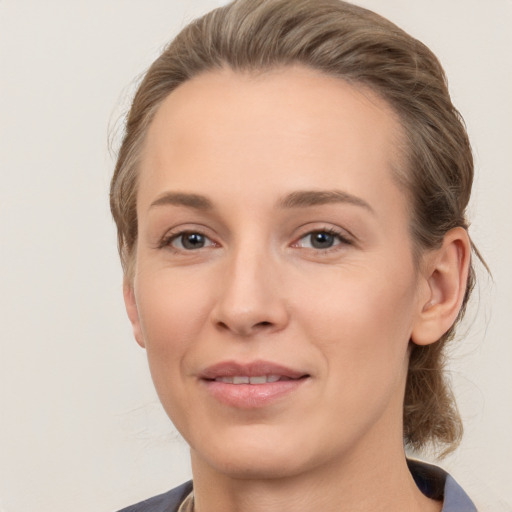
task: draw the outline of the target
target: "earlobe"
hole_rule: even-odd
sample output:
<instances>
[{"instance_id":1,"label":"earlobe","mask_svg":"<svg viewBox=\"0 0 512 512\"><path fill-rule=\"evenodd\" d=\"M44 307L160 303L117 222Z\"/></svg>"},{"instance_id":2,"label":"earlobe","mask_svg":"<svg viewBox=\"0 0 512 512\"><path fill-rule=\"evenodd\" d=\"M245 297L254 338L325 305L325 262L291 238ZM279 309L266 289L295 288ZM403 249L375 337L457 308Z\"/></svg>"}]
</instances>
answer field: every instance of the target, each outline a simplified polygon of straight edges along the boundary
<instances>
[{"instance_id":1,"label":"earlobe","mask_svg":"<svg viewBox=\"0 0 512 512\"><path fill-rule=\"evenodd\" d=\"M460 310L466 289L470 260L471 245L467 231L460 226L451 230L446 234L441 248L434 251L428 255L424 265L423 277L426 291L420 302L418 315L414 324L411 339L415 344L426 345L436 342L448 331L455 321Z\"/></svg>"},{"instance_id":2,"label":"earlobe","mask_svg":"<svg viewBox=\"0 0 512 512\"><path fill-rule=\"evenodd\" d=\"M123 294L124 298L125 306L130 322L131 322L135 339L139 345L143 348L145 348L145 342L142 333L138 309L135 298L133 283L130 283L126 278L123 283Z\"/></svg>"}]
</instances>

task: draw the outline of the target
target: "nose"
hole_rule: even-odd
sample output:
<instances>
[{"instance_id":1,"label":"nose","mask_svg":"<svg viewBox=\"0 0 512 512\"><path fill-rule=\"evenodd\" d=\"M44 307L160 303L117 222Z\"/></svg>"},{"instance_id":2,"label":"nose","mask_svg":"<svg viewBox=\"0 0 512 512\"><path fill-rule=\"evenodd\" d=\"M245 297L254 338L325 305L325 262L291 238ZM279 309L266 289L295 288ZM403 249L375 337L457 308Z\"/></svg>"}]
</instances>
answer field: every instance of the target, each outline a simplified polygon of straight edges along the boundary
<instances>
[{"instance_id":1,"label":"nose","mask_svg":"<svg viewBox=\"0 0 512 512\"><path fill-rule=\"evenodd\" d=\"M228 331L238 336L249 337L263 332L270 333L282 330L289 323L289 313L285 297L283 283L277 263L271 254L267 254L263 251L256 251L248 249L238 251L230 256L223 272L219 277L220 285L216 302L212 310L212 321L217 329Z\"/></svg>"}]
</instances>

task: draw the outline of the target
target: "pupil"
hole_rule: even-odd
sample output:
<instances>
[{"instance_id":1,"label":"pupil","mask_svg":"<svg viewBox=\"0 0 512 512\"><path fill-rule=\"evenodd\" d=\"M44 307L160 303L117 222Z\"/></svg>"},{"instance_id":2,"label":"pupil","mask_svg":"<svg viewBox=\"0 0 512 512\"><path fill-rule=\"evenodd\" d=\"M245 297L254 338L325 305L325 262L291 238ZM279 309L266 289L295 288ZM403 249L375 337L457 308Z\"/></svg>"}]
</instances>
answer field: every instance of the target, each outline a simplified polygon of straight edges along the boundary
<instances>
[{"instance_id":1,"label":"pupil","mask_svg":"<svg viewBox=\"0 0 512 512\"><path fill-rule=\"evenodd\" d=\"M328 233L324 232L318 232L311 235L311 243L313 247L318 249L329 248L333 245L334 241L334 236Z\"/></svg>"},{"instance_id":2,"label":"pupil","mask_svg":"<svg viewBox=\"0 0 512 512\"><path fill-rule=\"evenodd\" d=\"M183 236L182 241L183 247L187 249L192 249L203 248L205 241L203 235L196 233L191 233Z\"/></svg>"}]
</instances>

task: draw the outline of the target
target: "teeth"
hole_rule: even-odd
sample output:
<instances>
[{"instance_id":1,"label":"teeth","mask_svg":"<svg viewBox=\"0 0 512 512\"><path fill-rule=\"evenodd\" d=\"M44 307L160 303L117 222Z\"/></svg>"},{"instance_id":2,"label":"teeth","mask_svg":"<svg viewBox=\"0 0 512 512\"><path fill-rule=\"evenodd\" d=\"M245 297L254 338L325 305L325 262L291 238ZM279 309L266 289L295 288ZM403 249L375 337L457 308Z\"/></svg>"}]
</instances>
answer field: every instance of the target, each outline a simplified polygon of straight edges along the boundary
<instances>
[{"instance_id":1,"label":"teeth","mask_svg":"<svg viewBox=\"0 0 512 512\"><path fill-rule=\"evenodd\" d=\"M276 382L280 380L289 380L289 378L278 375L263 375L259 376L250 376L252 377L244 376L229 376L219 377L214 380L220 382L231 384L253 384L255 385L268 383L272 383Z\"/></svg>"},{"instance_id":2,"label":"teeth","mask_svg":"<svg viewBox=\"0 0 512 512\"><path fill-rule=\"evenodd\" d=\"M267 382L267 377L265 376L257 376L253 377L250 377L249 380L250 384L263 384Z\"/></svg>"}]
</instances>

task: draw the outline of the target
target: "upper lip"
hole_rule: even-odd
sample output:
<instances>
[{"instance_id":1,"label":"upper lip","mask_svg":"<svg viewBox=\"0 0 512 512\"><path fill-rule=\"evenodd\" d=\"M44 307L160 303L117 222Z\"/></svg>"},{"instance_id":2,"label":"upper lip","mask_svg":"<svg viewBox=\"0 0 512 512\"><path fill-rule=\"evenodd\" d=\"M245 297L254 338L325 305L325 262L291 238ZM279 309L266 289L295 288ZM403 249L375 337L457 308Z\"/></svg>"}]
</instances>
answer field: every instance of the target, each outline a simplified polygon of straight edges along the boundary
<instances>
[{"instance_id":1,"label":"upper lip","mask_svg":"<svg viewBox=\"0 0 512 512\"><path fill-rule=\"evenodd\" d=\"M200 378L207 380L213 380L217 378L224 377L244 376L253 377L265 375L278 375L282 377L286 377L292 379L297 379L308 375L307 372L294 369L268 361L259 360L247 363L242 363L234 361L225 361L214 364L206 368L200 372Z\"/></svg>"}]
</instances>

